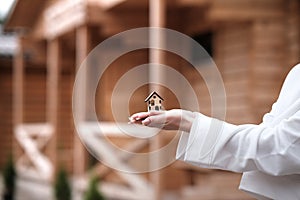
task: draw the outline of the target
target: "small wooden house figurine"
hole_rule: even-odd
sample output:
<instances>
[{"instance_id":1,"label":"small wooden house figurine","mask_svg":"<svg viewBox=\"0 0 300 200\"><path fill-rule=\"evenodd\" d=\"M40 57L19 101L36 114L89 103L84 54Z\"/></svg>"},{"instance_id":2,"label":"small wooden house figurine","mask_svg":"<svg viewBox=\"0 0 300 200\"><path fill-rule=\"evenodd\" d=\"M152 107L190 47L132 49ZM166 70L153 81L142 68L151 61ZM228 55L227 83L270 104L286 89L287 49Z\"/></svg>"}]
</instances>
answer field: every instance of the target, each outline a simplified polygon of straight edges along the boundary
<instances>
[{"instance_id":1,"label":"small wooden house figurine","mask_svg":"<svg viewBox=\"0 0 300 200\"><path fill-rule=\"evenodd\" d=\"M147 105L148 111L152 111L156 110L157 111L162 110L162 102L164 99L154 91L145 99L145 102L147 102Z\"/></svg>"}]
</instances>

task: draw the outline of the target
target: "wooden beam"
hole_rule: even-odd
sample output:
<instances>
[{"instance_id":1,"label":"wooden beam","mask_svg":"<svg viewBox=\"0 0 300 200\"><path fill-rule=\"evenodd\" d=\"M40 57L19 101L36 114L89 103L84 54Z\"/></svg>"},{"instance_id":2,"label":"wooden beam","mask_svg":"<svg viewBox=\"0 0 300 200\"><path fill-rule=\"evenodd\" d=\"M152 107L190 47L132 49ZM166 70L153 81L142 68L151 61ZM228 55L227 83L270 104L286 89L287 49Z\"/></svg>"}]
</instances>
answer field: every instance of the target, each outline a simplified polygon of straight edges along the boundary
<instances>
[{"instance_id":1,"label":"wooden beam","mask_svg":"<svg viewBox=\"0 0 300 200\"><path fill-rule=\"evenodd\" d=\"M148 184L148 181L141 176L134 174L130 173L134 170L128 162L123 162L119 157L115 155L115 150L111 146L111 145L107 143L106 139L102 137L100 132L90 132L89 134L85 134L85 137L82 137L88 147L93 150L94 154L101 158L103 161L103 163L107 163L111 166L117 166L118 170L116 172L128 185L129 186L128 190L132 190L141 193L145 192L147 193L152 190L151 185ZM137 147L138 146L142 145L139 143L137 143Z\"/></svg>"},{"instance_id":2,"label":"wooden beam","mask_svg":"<svg viewBox=\"0 0 300 200\"><path fill-rule=\"evenodd\" d=\"M50 7L45 11L44 19L43 23L48 25L43 27L37 25L34 35L39 38L42 33L48 39L57 37L76 28L85 24L94 24L98 26L101 24L108 29L112 32L116 33L122 31L132 28L144 26L147 26L147 16L146 12L139 12L137 17L135 12L120 13L119 11L114 13L106 11L109 9L124 2L126 0L111 0L107 1L105 0L99 1L94 0L90 0L86 2L82 1L62 1L57 3ZM128 1L134 4L142 1ZM140 17L140 13L141 13L146 17ZM114 30L117 29L117 31L112 31L111 30Z\"/></svg>"},{"instance_id":3,"label":"wooden beam","mask_svg":"<svg viewBox=\"0 0 300 200\"><path fill-rule=\"evenodd\" d=\"M214 0L211 5L208 16L211 20L220 21L231 21L229 22L237 21L241 21L257 19L268 18L277 18L284 17L284 9L281 8L285 5L285 1L281 0L237 0Z\"/></svg>"},{"instance_id":4,"label":"wooden beam","mask_svg":"<svg viewBox=\"0 0 300 200\"><path fill-rule=\"evenodd\" d=\"M24 40L21 36L18 40L18 44L19 46L16 54L14 58L13 69L13 97L13 106L14 112L13 110L14 115L14 119L13 121L15 126L22 123L23 121L23 115L24 107L23 109L24 95L24 85L23 87L24 81L24 54L24 50L23 43L24 45Z\"/></svg>"},{"instance_id":5,"label":"wooden beam","mask_svg":"<svg viewBox=\"0 0 300 200\"><path fill-rule=\"evenodd\" d=\"M59 95L58 90L59 90L59 86L60 68L59 70L60 62L60 53L61 55L60 49L61 51L60 42L58 38L51 40L48 41L47 46L47 94L46 111L46 115L47 121L53 128L53 134L50 140L48 148L48 154L53 163L54 169L56 168L57 152L56 154L57 144L57 133L58 115L58 111L59 107L58 103L59 99Z\"/></svg>"},{"instance_id":6,"label":"wooden beam","mask_svg":"<svg viewBox=\"0 0 300 200\"><path fill-rule=\"evenodd\" d=\"M45 26L45 18L43 17L38 17L38 19L37 19L35 24L33 28L32 26L32 31L29 32L30 36L31 37L35 39L40 40L44 39L44 38L46 34L45 35L45 31L47 28Z\"/></svg>"},{"instance_id":7,"label":"wooden beam","mask_svg":"<svg viewBox=\"0 0 300 200\"><path fill-rule=\"evenodd\" d=\"M75 43L76 49L76 70L78 71L81 66L81 71L83 75L82 75L78 81L80 82L80 90L82 95L75 101L79 100L77 105L76 103L76 113L77 112L78 112L81 119L79 120L85 121L87 116L86 103L86 94L88 94L87 81L88 75L88 71L86 67L86 62L84 62L88 55L91 47L90 40L91 42L91 32L90 28L86 25L82 26L81 26L76 29L76 34L75 39L76 39Z\"/></svg>"},{"instance_id":8,"label":"wooden beam","mask_svg":"<svg viewBox=\"0 0 300 200\"><path fill-rule=\"evenodd\" d=\"M47 24L44 31L45 37L49 39L57 37L63 34L72 30L76 27L80 26L86 22L87 17L86 6L86 2L84 1L60 1L55 4L47 9L44 13L44 24Z\"/></svg>"},{"instance_id":9,"label":"wooden beam","mask_svg":"<svg viewBox=\"0 0 300 200\"><path fill-rule=\"evenodd\" d=\"M166 23L166 0L149 0L149 23L150 27L157 27L161 28L165 27ZM163 182L162 171L155 171L150 174L150 178L153 184L154 190L154 199L158 200L162 199ZM166 77L160 66L156 65L151 65L149 68L149 82L160 83ZM149 53L149 57L150 63L163 64L164 60L163 51L154 48L150 48ZM150 32L150 44L154 44L156 46L164 44L164 36L162 32L158 30L159 31L154 31ZM156 151L161 148L162 144L162 135L158 135L150 140L150 151ZM151 170L155 169L159 169L161 163L162 155L158 154L158 155L153 157L150 161L150 168ZM155 84L155 85L151 84L149 92L156 91L160 94L162 94L159 85Z\"/></svg>"},{"instance_id":10,"label":"wooden beam","mask_svg":"<svg viewBox=\"0 0 300 200\"><path fill-rule=\"evenodd\" d=\"M16 139L16 127L24 121L24 70L25 66L24 55L24 38L20 36L18 40L18 44L19 46L17 51L14 57L13 64L13 118L14 136L12 141L13 149L13 153L16 158L22 155L22 150L19 145Z\"/></svg>"},{"instance_id":11,"label":"wooden beam","mask_svg":"<svg viewBox=\"0 0 300 200\"><path fill-rule=\"evenodd\" d=\"M76 29L76 37L75 35L76 41L76 67L78 72L79 67L83 67L85 66L81 66L84 60L88 54L89 53L90 45L90 31L88 27L89 26L81 26ZM75 102L75 109L76 115L80 117L79 121L85 121L86 119L86 111L87 77L87 72L86 68L83 68L82 75L78 81L80 86L79 90L81 91L81 95L80 96L76 96L74 100ZM77 136L75 137L74 138L74 174L77 175L83 175L85 171L85 164L86 166L85 157L85 150L78 136Z\"/></svg>"},{"instance_id":12,"label":"wooden beam","mask_svg":"<svg viewBox=\"0 0 300 200\"><path fill-rule=\"evenodd\" d=\"M34 123L36 124L17 125L15 129L15 134L20 146L22 149L24 154L18 158L16 162L18 171L20 176L31 178L35 178L38 180L50 181L53 175L53 165L44 153L43 150L47 144L53 133L52 128L49 124Z\"/></svg>"},{"instance_id":13,"label":"wooden beam","mask_svg":"<svg viewBox=\"0 0 300 200\"><path fill-rule=\"evenodd\" d=\"M151 0L153 1L149 1L149 9L150 7L149 15L150 13L149 19L149 23L150 27L154 27L161 28L165 27L166 23L166 1L164 0ZM149 81L159 83L164 77L164 75L160 69L160 67L156 65L151 65L149 69ZM164 59L163 58L163 54L162 50L154 49L153 48L149 50L149 57L150 63L164 64L163 63ZM156 46L161 45L163 45L164 41L164 36L162 31L157 30L155 31L151 31L149 36L150 38L150 44L152 44ZM151 85L150 88L150 92L152 91L156 91L161 94L157 85Z\"/></svg>"},{"instance_id":14,"label":"wooden beam","mask_svg":"<svg viewBox=\"0 0 300 200\"><path fill-rule=\"evenodd\" d=\"M47 79L47 121L54 125L55 126L57 125L57 121L58 101L58 90L59 84L60 68L59 70L60 62L60 46L59 41L58 39L48 40L47 53L47 70L48 74Z\"/></svg>"},{"instance_id":15,"label":"wooden beam","mask_svg":"<svg viewBox=\"0 0 300 200\"><path fill-rule=\"evenodd\" d=\"M132 156L132 154L128 154L128 152L131 152L136 153L144 148L148 145L148 141L146 140L136 140L132 142L130 142L122 149L126 151L122 151L119 155L116 155L116 156L119 160L123 162L127 162ZM92 173L90 174L97 174L101 179L111 172L113 172L113 169L105 165L98 163L91 171Z\"/></svg>"},{"instance_id":16,"label":"wooden beam","mask_svg":"<svg viewBox=\"0 0 300 200\"><path fill-rule=\"evenodd\" d=\"M25 1L19 0L15 0L14 5L13 3L12 9L8 16L7 21L5 24L4 29L7 31L15 30L21 28L31 28L39 17L40 16L47 1L33 0L30 1L29 3Z\"/></svg>"},{"instance_id":17,"label":"wooden beam","mask_svg":"<svg viewBox=\"0 0 300 200\"><path fill-rule=\"evenodd\" d=\"M93 6L93 7L89 6L88 11L89 9L89 23L98 26L101 24L101 35L108 36L110 36L121 32L130 29L140 27L144 27L148 26L149 17L146 12L142 10L138 10L134 12L128 10L124 10L116 12L104 12L100 11L99 13L99 8Z\"/></svg>"}]
</instances>

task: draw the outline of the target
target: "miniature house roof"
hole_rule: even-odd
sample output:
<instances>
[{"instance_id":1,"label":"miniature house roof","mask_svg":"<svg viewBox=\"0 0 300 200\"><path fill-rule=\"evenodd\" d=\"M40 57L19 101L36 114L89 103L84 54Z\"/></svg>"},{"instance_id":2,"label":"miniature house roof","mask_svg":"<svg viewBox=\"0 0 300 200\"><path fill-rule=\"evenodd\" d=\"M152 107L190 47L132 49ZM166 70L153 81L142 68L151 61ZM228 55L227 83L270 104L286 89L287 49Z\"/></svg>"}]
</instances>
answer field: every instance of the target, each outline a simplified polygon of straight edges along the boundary
<instances>
[{"instance_id":1,"label":"miniature house roof","mask_svg":"<svg viewBox=\"0 0 300 200\"><path fill-rule=\"evenodd\" d=\"M157 94L154 90L145 100L146 103L153 95L157 95L161 100L165 100L159 95L158 96L158 92Z\"/></svg>"}]
</instances>

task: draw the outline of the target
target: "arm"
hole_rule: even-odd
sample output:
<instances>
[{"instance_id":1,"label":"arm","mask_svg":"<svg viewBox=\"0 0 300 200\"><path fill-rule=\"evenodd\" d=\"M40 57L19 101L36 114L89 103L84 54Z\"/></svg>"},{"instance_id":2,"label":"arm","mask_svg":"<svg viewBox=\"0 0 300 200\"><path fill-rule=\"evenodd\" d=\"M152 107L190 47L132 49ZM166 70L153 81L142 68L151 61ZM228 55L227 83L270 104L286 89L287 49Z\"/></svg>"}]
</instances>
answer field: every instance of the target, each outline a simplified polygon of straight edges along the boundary
<instances>
[{"instance_id":1,"label":"arm","mask_svg":"<svg viewBox=\"0 0 300 200\"><path fill-rule=\"evenodd\" d=\"M300 65L296 65L290 72L285 81L277 101L273 106L272 111L264 116L264 123L257 125L243 125L237 126L205 116L199 113L192 113L188 111L175 110L160 112L146 113L137 113L130 118L131 123L135 123L139 120L143 118L142 123L147 126L162 128L169 130L181 130L187 132L183 134L179 143L177 151L177 158L181 159L187 162L203 167L224 169L238 172L253 171L259 171L273 175L277 175L300 174L300 90L295 86L299 84L300 69Z\"/></svg>"},{"instance_id":2,"label":"arm","mask_svg":"<svg viewBox=\"0 0 300 200\"><path fill-rule=\"evenodd\" d=\"M300 111L287 120L284 120L277 126L273 128L261 125L245 125L237 126L220 121L198 114L192 126L190 133L183 135L179 143L177 153L177 157L185 161L202 167L223 169L232 171L241 172L257 170L268 174L277 175L300 174ZM217 126L221 127L217 133L214 129Z\"/></svg>"},{"instance_id":3,"label":"arm","mask_svg":"<svg viewBox=\"0 0 300 200\"><path fill-rule=\"evenodd\" d=\"M300 110L287 119L282 121L274 127L268 127L263 124L259 125L241 125L237 126L197 113L179 110L171 110L167 111L138 113L131 117L131 122L134 123L138 120L144 118L142 122L146 126L162 128L169 130L180 130L184 131L177 148L177 158L198 166L208 168L216 168L238 172L253 171L259 171L274 175L300 174Z\"/></svg>"}]
</instances>

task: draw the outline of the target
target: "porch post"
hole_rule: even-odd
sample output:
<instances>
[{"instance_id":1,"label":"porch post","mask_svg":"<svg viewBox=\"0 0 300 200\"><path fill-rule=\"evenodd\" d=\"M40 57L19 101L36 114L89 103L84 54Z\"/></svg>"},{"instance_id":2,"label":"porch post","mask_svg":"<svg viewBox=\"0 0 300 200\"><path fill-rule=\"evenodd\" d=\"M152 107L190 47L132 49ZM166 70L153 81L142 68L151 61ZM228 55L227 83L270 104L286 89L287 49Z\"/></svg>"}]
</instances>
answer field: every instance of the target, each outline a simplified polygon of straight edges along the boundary
<instances>
[{"instance_id":1,"label":"porch post","mask_svg":"<svg viewBox=\"0 0 300 200\"><path fill-rule=\"evenodd\" d=\"M159 27L161 28L165 27L166 9L166 0L150 0L149 3L149 23L150 27ZM163 181L163 172L161 170L150 173L150 177L154 188L154 199L157 200L162 199ZM156 65L150 65L149 70L149 82L154 82L161 83L165 76L163 70L160 69L160 66ZM150 63L163 64L164 62L164 58L163 51L155 49L149 49L149 59ZM158 31L151 31L150 34L150 43L155 44L164 44L164 36L162 32ZM161 134L160 134L150 140L150 152L155 151L162 147L162 140L163 139ZM156 168L160 166L163 155L158 156L153 158L150 161L151 168ZM163 96L159 85L150 85L150 91L156 91Z\"/></svg>"},{"instance_id":2,"label":"porch post","mask_svg":"<svg viewBox=\"0 0 300 200\"><path fill-rule=\"evenodd\" d=\"M14 58L13 69L13 92L14 90L13 97L13 107L14 125L18 125L22 123L23 121L23 98L24 94L23 92L24 72L24 54L23 43L23 39L21 36L19 39L18 45L19 45L18 49Z\"/></svg>"},{"instance_id":3,"label":"porch post","mask_svg":"<svg viewBox=\"0 0 300 200\"><path fill-rule=\"evenodd\" d=\"M77 71L88 54L90 46L89 42L90 40L90 35L88 26L84 25L85 26L78 27L76 30L76 67L77 67L76 71ZM86 156L84 147L79 138L77 134L74 139L74 174L77 175L83 175L85 171L86 163ZM86 97L87 91L86 93L87 85L87 71L85 70L81 80L77 80L80 81L80 89L82 94L79 98L81 99L76 99L75 103L75 107L76 111L80 117L80 121L84 121L86 118Z\"/></svg>"},{"instance_id":4,"label":"porch post","mask_svg":"<svg viewBox=\"0 0 300 200\"><path fill-rule=\"evenodd\" d=\"M24 39L21 35L18 40L18 44L19 46L14 58L13 63L13 127L15 130L17 126L23 123L24 117L24 113L23 115L24 109L24 78L24 70L25 66L24 59ZM19 157L22 153L17 141L14 136L12 141L13 149L13 153L15 157Z\"/></svg>"},{"instance_id":5,"label":"porch post","mask_svg":"<svg viewBox=\"0 0 300 200\"><path fill-rule=\"evenodd\" d=\"M59 86L60 70L59 71L60 63L60 44L58 38L53 38L55 39L48 40L47 49L47 89L46 112L46 120L53 128L53 134L48 147L47 152L53 164L53 169L56 169L57 163L57 136L58 114L59 107L58 103L59 99L59 94L58 90Z\"/></svg>"}]
</instances>

